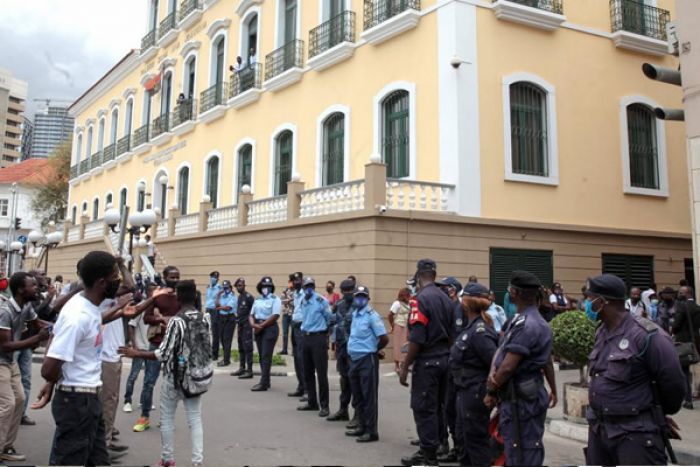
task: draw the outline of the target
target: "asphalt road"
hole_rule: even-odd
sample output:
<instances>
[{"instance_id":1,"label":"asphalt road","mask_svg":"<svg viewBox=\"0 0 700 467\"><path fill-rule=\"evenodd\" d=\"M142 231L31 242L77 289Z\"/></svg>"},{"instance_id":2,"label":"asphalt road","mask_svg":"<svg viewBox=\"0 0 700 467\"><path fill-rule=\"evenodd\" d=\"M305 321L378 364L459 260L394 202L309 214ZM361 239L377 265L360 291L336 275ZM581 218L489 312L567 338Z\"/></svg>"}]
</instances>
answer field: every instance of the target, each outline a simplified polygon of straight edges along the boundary
<instances>
[{"instance_id":1,"label":"asphalt road","mask_svg":"<svg viewBox=\"0 0 700 467\"><path fill-rule=\"evenodd\" d=\"M271 390L261 393L250 392L255 380L239 380L223 372L217 374L212 388L203 398L203 418L205 438L205 464L211 466L238 465L398 465L402 456L410 454L414 449L408 442L416 436L409 406L409 390L398 384L398 379L391 373L392 365L382 365L380 387L379 442L359 445L351 438L344 436L344 423L332 422L319 418L315 412L297 412L298 399L287 397L286 393L294 389L297 380L292 377L273 377ZM158 410L152 412L152 428L144 433L134 433L131 428L138 415L136 404L134 413L126 414L119 409L115 425L121 432L118 443L130 445L129 453L118 461L124 465L153 465L159 460L160 438L157 426ZM20 428L16 449L27 455L27 461L15 465L47 465L54 425L49 406L41 411L31 411L30 416L38 422L36 426ZM547 433L545 437L546 465L579 465L583 463L582 444ZM187 424L180 404L176 419L176 459L179 465L190 465L190 442ZM339 389L337 376L333 373L330 378L331 392L331 411L337 409ZM35 398L40 384L39 365L34 363L32 398ZM130 369L125 365L123 371L122 388ZM135 397L138 401L143 372L136 388ZM155 393L157 402L159 391L158 387Z\"/></svg>"}]
</instances>

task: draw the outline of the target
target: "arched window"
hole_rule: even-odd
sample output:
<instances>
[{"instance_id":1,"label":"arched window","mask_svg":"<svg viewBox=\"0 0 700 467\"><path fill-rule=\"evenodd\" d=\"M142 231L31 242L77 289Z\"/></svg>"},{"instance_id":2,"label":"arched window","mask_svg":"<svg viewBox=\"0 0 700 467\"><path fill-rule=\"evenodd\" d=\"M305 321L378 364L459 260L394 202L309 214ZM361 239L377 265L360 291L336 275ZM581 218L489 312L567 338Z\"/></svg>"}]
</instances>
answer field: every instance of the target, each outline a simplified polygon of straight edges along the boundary
<instances>
[{"instance_id":1,"label":"arched window","mask_svg":"<svg viewBox=\"0 0 700 467\"><path fill-rule=\"evenodd\" d=\"M384 162L387 166L387 176L393 178L407 177L409 173L409 139L410 131L409 92L404 90L397 90L386 97L382 103L383 119L382 152Z\"/></svg>"},{"instance_id":2,"label":"arched window","mask_svg":"<svg viewBox=\"0 0 700 467\"><path fill-rule=\"evenodd\" d=\"M113 204L113 197L112 193L108 193L106 196L105 201L105 209L107 209L107 207Z\"/></svg>"},{"instance_id":3,"label":"arched window","mask_svg":"<svg viewBox=\"0 0 700 467\"><path fill-rule=\"evenodd\" d=\"M290 43L296 39L297 19L297 0L283 0L284 10L283 31L282 37L285 39L282 45Z\"/></svg>"},{"instance_id":4,"label":"arched window","mask_svg":"<svg viewBox=\"0 0 700 467\"><path fill-rule=\"evenodd\" d=\"M122 188L120 192L119 208L120 212L123 212L127 202L128 191L127 188Z\"/></svg>"},{"instance_id":5,"label":"arched window","mask_svg":"<svg viewBox=\"0 0 700 467\"><path fill-rule=\"evenodd\" d=\"M251 186L252 180L252 144L246 144L238 150L237 176L237 187L235 196L238 200L238 196L243 186L246 185Z\"/></svg>"},{"instance_id":6,"label":"arched window","mask_svg":"<svg viewBox=\"0 0 700 467\"><path fill-rule=\"evenodd\" d=\"M548 149L547 95L546 91L539 86L529 82L517 82L510 85L510 112L512 172L518 174L547 177L549 173L548 160L549 160Z\"/></svg>"},{"instance_id":7,"label":"arched window","mask_svg":"<svg viewBox=\"0 0 700 467\"><path fill-rule=\"evenodd\" d=\"M133 99L129 99L126 104L125 115L125 119L124 136L128 136L132 133L133 110Z\"/></svg>"},{"instance_id":8,"label":"arched window","mask_svg":"<svg viewBox=\"0 0 700 467\"><path fill-rule=\"evenodd\" d=\"M629 147L630 181L632 187L654 189L660 189L659 178L658 149L656 126L656 118L652 109L645 104L635 103L627 106L627 127Z\"/></svg>"},{"instance_id":9,"label":"arched window","mask_svg":"<svg viewBox=\"0 0 700 467\"><path fill-rule=\"evenodd\" d=\"M72 208L71 213L71 221L74 226L77 222L77 206L74 205Z\"/></svg>"},{"instance_id":10,"label":"arched window","mask_svg":"<svg viewBox=\"0 0 700 467\"><path fill-rule=\"evenodd\" d=\"M92 126L88 128L87 137L87 143L85 149L85 159L89 159L91 155L92 146L93 134L93 128Z\"/></svg>"},{"instance_id":11,"label":"arched window","mask_svg":"<svg viewBox=\"0 0 700 467\"><path fill-rule=\"evenodd\" d=\"M243 45L244 47L241 55L245 62L250 63L257 60L258 22L258 14L254 12L245 23L244 28Z\"/></svg>"},{"instance_id":12,"label":"arched window","mask_svg":"<svg viewBox=\"0 0 700 467\"><path fill-rule=\"evenodd\" d=\"M152 105L152 101L153 95L151 91L145 90L144 93L144 101L142 111L142 126L148 125L150 122Z\"/></svg>"},{"instance_id":13,"label":"arched window","mask_svg":"<svg viewBox=\"0 0 700 467\"><path fill-rule=\"evenodd\" d=\"M145 192L145 188L141 189L141 187L137 187L137 204L136 208L139 212L144 210L145 208L145 198L146 194Z\"/></svg>"},{"instance_id":14,"label":"arched window","mask_svg":"<svg viewBox=\"0 0 700 467\"><path fill-rule=\"evenodd\" d=\"M196 56L192 55L187 61L185 67L185 73L183 87L183 92L188 99L193 99L196 91L195 87L196 81Z\"/></svg>"},{"instance_id":15,"label":"arched window","mask_svg":"<svg viewBox=\"0 0 700 467\"><path fill-rule=\"evenodd\" d=\"M162 80L161 91L161 104L160 115L166 115L170 113L171 107L172 81L172 72L167 72L164 76Z\"/></svg>"},{"instance_id":16,"label":"arched window","mask_svg":"<svg viewBox=\"0 0 700 467\"><path fill-rule=\"evenodd\" d=\"M212 85L217 85L217 90L224 81L225 53L225 35L220 35L214 44L213 49L214 54L212 58L212 77L213 81Z\"/></svg>"},{"instance_id":17,"label":"arched window","mask_svg":"<svg viewBox=\"0 0 700 467\"><path fill-rule=\"evenodd\" d=\"M77 138L76 147L76 155L77 155L76 159L76 163L80 162L82 154L82 146L83 138L82 134L79 134Z\"/></svg>"},{"instance_id":18,"label":"arched window","mask_svg":"<svg viewBox=\"0 0 700 467\"><path fill-rule=\"evenodd\" d=\"M159 171L156 175L154 183L152 203L154 208L159 208L164 219L167 213L167 195L169 182L167 174L163 171Z\"/></svg>"},{"instance_id":19,"label":"arched window","mask_svg":"<svg viewBox=\"0 0 700 467\"><path fill-rule=\"evenodd\" d=\"M184 166L180 169L178 173L178 203L179 211L181 215L186 215L188 211L189 193L189 179L190 171L189 167Z\"/></svg>"},{"instance_id":20,"label":"arched window","mask_svg":"<svg viewBox=\"0 0 700 467\"><path fill-rule=\"evenodd\" d=\"M291 131L287 130L277 136L275 143L274 180L274 195L277 196L287 194L287 184L291 179L293 155L293 135Z\"/></svg>"},{"instance_id":21,"label":"arched window","mask_svg":"<svg viewBox=\"0 0 700 467\"><path fill-rule=\"evenodd\" d=\"M118 108L114 108L111 114L111 137L110 144L115 144L117 140L118 132L118 128L119 112Z\"/></svg>"},{"instance_id":22,"label":"arched window","mask_svg":"<svg viewBox=\"0 0 700 467\"><path fill-rule=\"evenodd\" d=\"M87 201L84 201L82 205L81 216L83 215L87 215L88 213L88 205Z\"/></svg>"},{"instance_id":23,"label":"arched window","mask_svg":"<svg viewBox=\"0 0 700 467\"><path fill-rule=\"evenodd\" d=\"M323 186L342 183L344 174L344 136L345 117L343 113L337 112L328 117L325 121L323 127L323 163L322 182Z\"/></svg>"},{"instance_id":24,"label":"arched window","mask_svg":"<svg viewBox=\"0 0 700 467\"><path fill-rule=\"evenodd\" d=\"M98 131L98 143L97 149L98 151L102 151L104 147L105 125L105 119L103 118L99 120Z\"/></svg>"},{"instance_id":25,"label":"arched window","mask_svg":"<svg viewBox=\"0 0 700 467\"><path fill-rule=\"evenodd\" d=\"M207 161L206 170L206 193L210 198L213 208L217 208L218 206L219 161L219 156L213 156Z\"/></svg>"},{"instance_id":26,"label":"arched window","mask_svg":"<svg viewBox=\"0 0 700 467\"><path fill-rule=\"evenodd\" d=\"M93 206L92 221L96 221L98 219L99 211L99 199L97 198L95 198L93 202Z\"/></svg>"},{"instance_id":27,"label":"arched window","mask_svg":"<svg viewBox=\"0 0 700 467\"><path fill-rule=\"evenodd\" d=\"M158 0L151 0L150 4L149 15L149 21L150 31L156 30L158 23Z\"/></svg>"}]
</instances>

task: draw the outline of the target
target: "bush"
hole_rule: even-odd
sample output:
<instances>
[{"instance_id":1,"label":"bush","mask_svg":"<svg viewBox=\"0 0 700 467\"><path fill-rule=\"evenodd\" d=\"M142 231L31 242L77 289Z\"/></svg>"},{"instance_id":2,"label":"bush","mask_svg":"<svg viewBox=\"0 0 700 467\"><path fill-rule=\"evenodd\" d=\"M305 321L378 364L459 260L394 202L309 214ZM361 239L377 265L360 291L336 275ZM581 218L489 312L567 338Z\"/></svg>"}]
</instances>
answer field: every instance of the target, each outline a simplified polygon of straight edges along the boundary
<instances>
[{"instance_id":1,"label":"bush","mask_svg":"<svg viewBox=\"0 0 700 467\"><path fill-rule=\"evenodd\" d=\"M596 323L587 318L584 312L578 311L569 311L557 315L550 323L553 335L553 351L554 355L567 360L580 367L580 382L585 385L586 383L585 368L589 361L588 357L592 350L595 342Z\"/></svg>"},{"instance_id":2,"label":"bush","mask_svg":"<svg viewBox=\"0 0 700 467\"><path fill-rule=\"evenodd\" d=\"M286 366L286 362L284 358L280 355L274 354L272 360L272 366ZM232 361L237 362L239 361L239 354L238 350L231 350L231 357ZM259 364L259 354L254 352L253 357L253 364Z\"/></svg>"}]
</instances>

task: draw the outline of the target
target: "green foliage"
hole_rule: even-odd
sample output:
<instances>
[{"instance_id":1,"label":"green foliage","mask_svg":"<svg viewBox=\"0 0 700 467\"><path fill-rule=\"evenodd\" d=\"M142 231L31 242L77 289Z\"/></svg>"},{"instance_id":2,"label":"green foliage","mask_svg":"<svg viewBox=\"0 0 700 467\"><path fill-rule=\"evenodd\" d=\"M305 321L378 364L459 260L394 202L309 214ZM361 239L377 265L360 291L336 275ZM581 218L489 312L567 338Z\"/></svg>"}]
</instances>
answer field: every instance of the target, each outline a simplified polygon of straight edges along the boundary
<instances>
[{"instance_id":1,"label":"green foliage","mask_svg":"<svg viewBox=\"0 0 700 467\"><path fill-rule=\"evenodd\" d=\"M53 152L49 155L49 169L46 173L45 179L35 185L39 191L31 202L31 208L41 221L43 228L51 221L57 222L65 218L66 209L68 200L68 190L70 173L71 151L71 144L70 139L56 147Z\"/></svg>"},{"instance_id":2,"label":"green foliage","mask_svg":"<svg viewBox=\"0 0 700 467\"><path fill-rule=\"evenodd\" d=\"M595 340L596 324L586 317L585 313L578 311L569 311L557 315L550 323L553 334L553 353L558 356L571 362L580 367L585 367L588 363L588 357L593 348Z\"/></svg>"},{"instance_id":3,"label":"green foliage","mask_svg":"<svg viewBox=\"0 0 700 467\"><path fill-rule=\"evenodd\" d=\"M273 366L286 366L286 361L281 355L273 354L272 363ZM239 361L239 354L238 350L231 350L231 357L232 361L237 362ZM253 357L253 364L259 364L259 354L254 352Z\"/></svg>"}]
</instances>

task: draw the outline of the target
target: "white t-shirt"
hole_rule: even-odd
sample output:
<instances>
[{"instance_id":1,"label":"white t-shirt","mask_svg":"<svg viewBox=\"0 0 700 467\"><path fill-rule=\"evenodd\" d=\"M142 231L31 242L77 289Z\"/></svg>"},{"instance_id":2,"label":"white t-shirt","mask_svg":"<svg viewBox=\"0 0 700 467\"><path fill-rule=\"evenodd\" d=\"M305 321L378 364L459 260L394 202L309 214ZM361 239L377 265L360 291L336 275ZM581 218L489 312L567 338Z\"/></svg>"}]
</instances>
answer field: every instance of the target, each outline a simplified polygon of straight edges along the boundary
<instances>
[{"instance_id":1,"label":"white t-shirt","mask_svg":"<svg viewBox=\"0 0 700 467\"><path fill-rule=\"evenodd\" d=\"M131 319L128 324L134 328L134 336L135 344L137 349L147 351L149 350L148 331L149 325L144 322L143 318L144 314L142 313L135 318Z\"/></svg>"},{"instance_id":2,"label":"white t-shirt","mask_svg":"<svg viewBox=\"0 0 700 467\"><path fill-rule=\"evenodd\" d=\"M642 317L642 314L647 310L646 306L642 300L638 301L636 305L632 303L631 299L627 299L625 303L625 309L631 312L634 316L638 317Z\"/></svg>"},{"instance_id":3,"label":"white t-shirt","mask_svg":"<svg viewBox=\"0 0 700 467\"><path fill-rule=\"evenodd\" d=\"M101 309L85 298L83 294L79 293L72 297L64 306L54 327L54 336L46 356L64 361L62 368L62 374L57 384L72 386L97 387L102 386L101 375L101 355L103 346L101 324Z\"/></svg>"},{"instance_id":4,"label":"white t-shirt","mask_svg":"<svg viewBox=\"0 0 700 467\"><path fill-rule=\"evenodd\" d=\"M103 338L103 344L101 356L101 361L115 363L120 361L121 357L118 353L118 348L125 345L125 338L123 324L121 319L117 319L102 326ZM111 308L117 302L112 299L105 299L100 306L100 311L103 312Z\"/></svg>"},{"instance_id":5,"label":"white t-shirt","mask_svg":"<svg viewBox=\"0 0 700 467\"><path fill-rule=\"evenodd\" d=\"M552 294L549 296L549 300L551 304L558 304L558 299L556 295L554 294ZM565 296L563 297L565 304L565 306L568 306L568 300Z\"/></svg>"}]
</instances>

